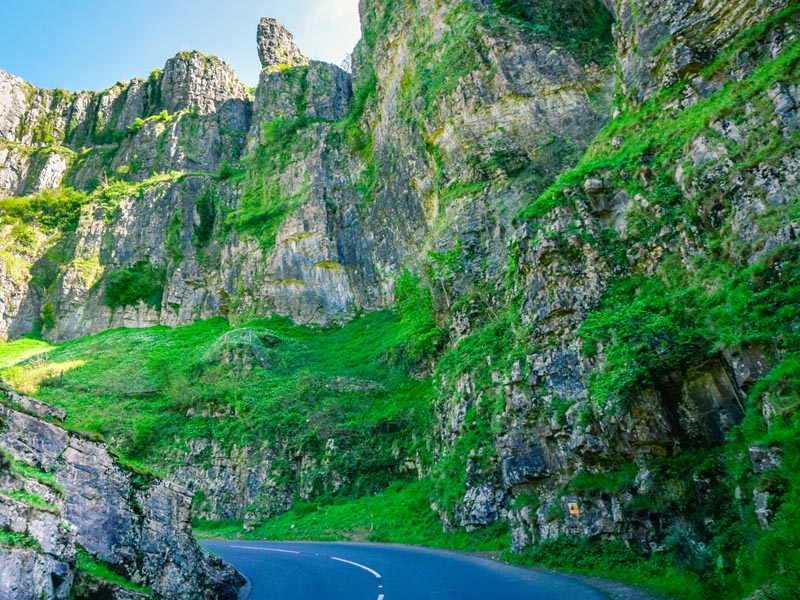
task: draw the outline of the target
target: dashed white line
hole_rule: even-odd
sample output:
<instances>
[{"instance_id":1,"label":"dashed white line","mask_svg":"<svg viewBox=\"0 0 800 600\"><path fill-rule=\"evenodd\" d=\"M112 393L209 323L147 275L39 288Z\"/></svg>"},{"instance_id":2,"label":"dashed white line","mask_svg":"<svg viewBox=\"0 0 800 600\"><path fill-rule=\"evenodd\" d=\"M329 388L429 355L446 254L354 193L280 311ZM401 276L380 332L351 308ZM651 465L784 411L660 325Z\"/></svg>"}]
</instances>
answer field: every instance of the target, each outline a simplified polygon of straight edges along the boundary
<instances>
[{"instance_id":1,"label":"dashed white line","mask_svg":"<svg viewBox=\"0 0 800 600\"><path fill-rule=\"evenodd\" d=\"M339 558L335 557L331 557L331 559L337 561L349 564L364 570L368 572L378 579L381 579L381 575L374 570L364 565L344 559Z\"/></svg>"},{"instance_id":2,"label":"dashed white line","mask_svg":"<svg viewBox=\"0 0 800 600\"><path fill-rule=\"evenodd\" d=\"M384 594L381 594L379 595L377 600L384 600Z\"/></svg>"},{"instance_id":3,"label":"dashed white line","mask_svg":"<svg viewBox=\"0 0 800 600\"><path fill-rule=\"evenodd\" d=\"M229 547L240 549L275 552L291 554L300 554L300 552L296 551L287 550L270 548L263 547L243 546L237 545L233 545Z\"/></svg>"}]
</instances>

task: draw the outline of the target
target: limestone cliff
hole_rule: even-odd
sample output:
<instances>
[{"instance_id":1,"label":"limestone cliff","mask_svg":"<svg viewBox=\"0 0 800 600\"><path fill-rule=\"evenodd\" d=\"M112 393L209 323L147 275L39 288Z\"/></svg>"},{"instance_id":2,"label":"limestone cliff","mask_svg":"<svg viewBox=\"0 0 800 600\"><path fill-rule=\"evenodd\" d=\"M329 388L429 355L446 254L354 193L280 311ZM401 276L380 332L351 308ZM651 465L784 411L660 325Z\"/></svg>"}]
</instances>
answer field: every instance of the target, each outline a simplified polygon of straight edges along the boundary
<instances>
[{"instance_id":1,"label":"limestone cliff","mask_svg":"<svg viewBox=\"0 0 800 600\"><path fill-rule=\"evenodd\" d=\"M5 271L14 266L17 277L3 291L3 330L13 337L43 324L46 337L60 341L118 326L175 325L210 316L281 313L300 320L324 323L392 303L393 281L404 265L417 265L427 251L452 243L452 231L481 249L475 259L502 263L511 217L523 205L519 192L509 192L501 210L485 191L493 181L523 172L535 175L537 187L576 155L605 121L612 77L593 64L580 65L570 54L509 21L493 24L460 7L434 5L396 11L398 18L364 15L367 31L382 17L389 27L355 68L361 86L354 103L350 75L335 66L304 59L284 29L269 19L261 22L257 40L264 69L254 100L249 100L224 62L195 53L181 53L148 79L119 84L106 92L73 94L40 90L3 74L4 194L17 196L68 184L88 191L73 231L54 231L35 248L9 243ZM107 289L116 272L151 268L159 280L160 298L132 298L122 306L108 301ZM460 50L447 43L438 51L465 53L460 81L426 62L448 27L458 30ZM446 78L443 88L422 93L427 78ZM413 37L402 19L415 18Z\"/></svg>"},{"instance_id":2,"label":"limestone cliff","mask_svg":"<svg viewBox=\"0 0 800 600\"><path fill-rule=\"evenodd\" d=\"M63 412L9 391L4 391L0 412L0 575L0 594L4 599L129 598L237 598L242 579L232 568L204 553L190 535L191 497L185 489L147 473L135 472L122 466L102 444L68 432L52 422L64 419ZM108 580L97 574L104 569L109 575Z\"/></svg>"},{"instance_id":3,"label":"limestone cliff","mask_svg":"<svg viewBox=\"0 0 800 600\"><path fill-rule=\"evenodd\" d=\"M737 519L753 523L753 537L769 531L789 495L781 457L796 408L798 234L800 96L797 85L798 9L789 0L670 2L642 0L519 1L361 0L363 37L354 55L354 74L305 58L286 31L269 18L259 25L257 43L264 70L254 97L249 99L220 60L182 53L150 78L94 95L39 91L8 75L0 77L0 185L9 197L66 184L86 190L5 201L5 247L0 250L1 331L14 337L40 326L50 339L64 340L118 326L177 325L220 314L234 320L277 313L325 325L367 310L393 306L396 282L406 270L418 276L431 295L436 323L446 333L418 374L433 374L436 400L429 460L397 455L434 484L436 508L446 526L473 529L509 522L515 551L568 536L617 541L648 551L674 551L722 579L732 577L739 560L719 533ZM267 516L317 492L281 481L277 465L289 462L311 472L325 459L270 446L238 448L198 436L163 462L205 494L204 517ZM41 206L64 208L59 219L41 219Z\"/></svg>"},{"instance_id":4,"label":"limestone cliff","mask_svg":"<svg viewBox=\"0 0 800 600\"><path fill-rule=\"evenodd\" d=\"M454 312L451 332L483 345L484 353L460 354L461 368L443 372L438 424L445 473L458 473L465 490L462 500L441 511L447 523L479 528L503 518L511 522L513 547L520 549L565 536L623 540L632 545L656 550L677 543L692 561L706 560L710 529L734 514L756 516L764 528L773 514L766 506L783 502L765 482L779 467L779 448L730 440L748 410L774 414L768 394L754 399L753 387L770 373L787 368L796 344L781 333L788 322L771 326L752 316L749 330L733 324L739 310L762 310L754 299L747 309L723 295L733 284L764 291L754 280L737 284L748 268L791 271L797 238L796 219L783 213L797 196L798 154L790 71L797 51L798 15L781 2L638 3L616 2L609 6L618 19L614 26L621 87L614 121L593 143L582 163L519 214L514 269L505 296L509 313L492 315L484 296L476 294ZM792 302L779 294L770 296L770 311ZM702 509L707 503L728 507L715 516ZM774 210L786 217L779 224L765 217ZM763 154L757 149L769 139L776 144ZM481 448L464 440L485 435ZM760 417L753 416L748 427L765 427ZM726 464L725 451L739 456ZM699 461L691 469L680 461ZM767 429L778 426L767 416Z\"/></svg>"}]
</instances>

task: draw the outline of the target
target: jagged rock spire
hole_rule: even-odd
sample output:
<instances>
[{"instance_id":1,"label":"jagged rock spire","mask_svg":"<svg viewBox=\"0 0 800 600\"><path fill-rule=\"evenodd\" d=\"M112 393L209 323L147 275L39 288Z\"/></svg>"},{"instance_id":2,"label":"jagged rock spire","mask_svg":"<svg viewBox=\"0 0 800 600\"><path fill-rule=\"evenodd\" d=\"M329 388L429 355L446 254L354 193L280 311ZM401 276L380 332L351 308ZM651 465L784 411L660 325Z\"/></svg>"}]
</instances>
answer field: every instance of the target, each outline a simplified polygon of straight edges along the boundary
<instances>
[{"instance_id":1,"label":"jagged rock spire","mask_svg":"<svg viewBox=\"0 0 800 600\"><path fill-rule=\"evenodd\" d=\"M295 66L308 65L308 60L294 42L292 34L275 19L265 17L261 19L258 27L257 38L259 56L263 69L283 65Z\"/></svg>"}]
</instances>

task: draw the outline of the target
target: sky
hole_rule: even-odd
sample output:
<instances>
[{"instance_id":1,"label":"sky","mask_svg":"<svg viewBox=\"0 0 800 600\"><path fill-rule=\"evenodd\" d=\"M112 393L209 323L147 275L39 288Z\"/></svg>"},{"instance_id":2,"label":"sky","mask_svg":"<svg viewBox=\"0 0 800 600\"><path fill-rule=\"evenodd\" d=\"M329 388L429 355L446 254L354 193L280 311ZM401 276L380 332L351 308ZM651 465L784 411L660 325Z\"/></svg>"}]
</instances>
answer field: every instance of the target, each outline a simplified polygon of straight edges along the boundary
<instances>
[{"instance_id":1,"label":"sky","mask_svg":"<svg viewBox=\"0 0 800 600\"><path fill-rule=\"evenodd\" d=\"M63 88L73 91L106 89L118 81L148 76L153 69L162 68L167 59L181 51L196 50L218 56L231 65L239 78L247 86L256 86L260 70L255 39L258 22L263 16L276 18L293 33L296 43L308 58L340 64L360 38L357 0L0 0L0 68L41 88Z\"/></svg>"}]
</instances>

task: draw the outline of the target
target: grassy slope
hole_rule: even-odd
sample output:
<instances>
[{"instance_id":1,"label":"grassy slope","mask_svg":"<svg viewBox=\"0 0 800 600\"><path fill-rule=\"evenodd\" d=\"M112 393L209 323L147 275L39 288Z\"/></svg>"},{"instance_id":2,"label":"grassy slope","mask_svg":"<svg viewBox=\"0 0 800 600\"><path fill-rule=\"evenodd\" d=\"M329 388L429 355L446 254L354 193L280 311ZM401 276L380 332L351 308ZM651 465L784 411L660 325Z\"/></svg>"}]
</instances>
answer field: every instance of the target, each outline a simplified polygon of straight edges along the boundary
<instances>
[{"instance_id":1,"label":"grassy slope","mask_svg":"<svg viewBox=\"0 0 800 600\"><path fill-rule=\"evenodd\" d=\"M23 339L0 345L1 376L15 387L68 411L67 428L101 436L110 441L128 462L169 471L168 451L191 437L210 437L227 446L285 441L310 455L323 451L327 437L337 438L341 459L331 458L330 469L348 474L355 482L332 495L323 491L308 501L298 500L291 512L264 522L249 523L245 532L242 522L196 522L198 535L280 539L353 539L418 544L464 549L503 549L509 544L506 524L472 535L462 530L446 533L431 505L436 496L433 481L398 472L395 451L430 464L429 448L432 388L430 378L415 378L408 375L430 351L430 343L439 335L425 309L430 310L430 298L411 276L401 282L399 311L367 314L343 327L324 329L296 326L287 319L275 317L232 327L220 318L174 329L115 330L56 346L34 339ZM230 350L250 356L257 355L265 367L226 363Z\"/></svg>"},{"instance_id":2,"label":"grassy slope","mask_svg":"<svg viewBox=\"0 0 800 600\"><path fill-rule=\"evenodd\" d=\"M233 328L221 318L176 329L115 330L55 347L25 339L3 346L3 362L7 365L29 356L35 349L44 353L24 364L6 368L1 375L17 388L68 410L67 427L109 438L126 458L158 465L173 446L191 437L211 437L228 447L282 439L312 453L330 437L343 437L356 456L344 451L331 467L358 474L380 488L391 482L390 438L379 431L399 432L399 454L415 452L429 421L430 380L410 378L391 350L403 345L405 322L392 312L369 314L341 328L313 330L276 317Z\"/></svg>"}]
</instances>

